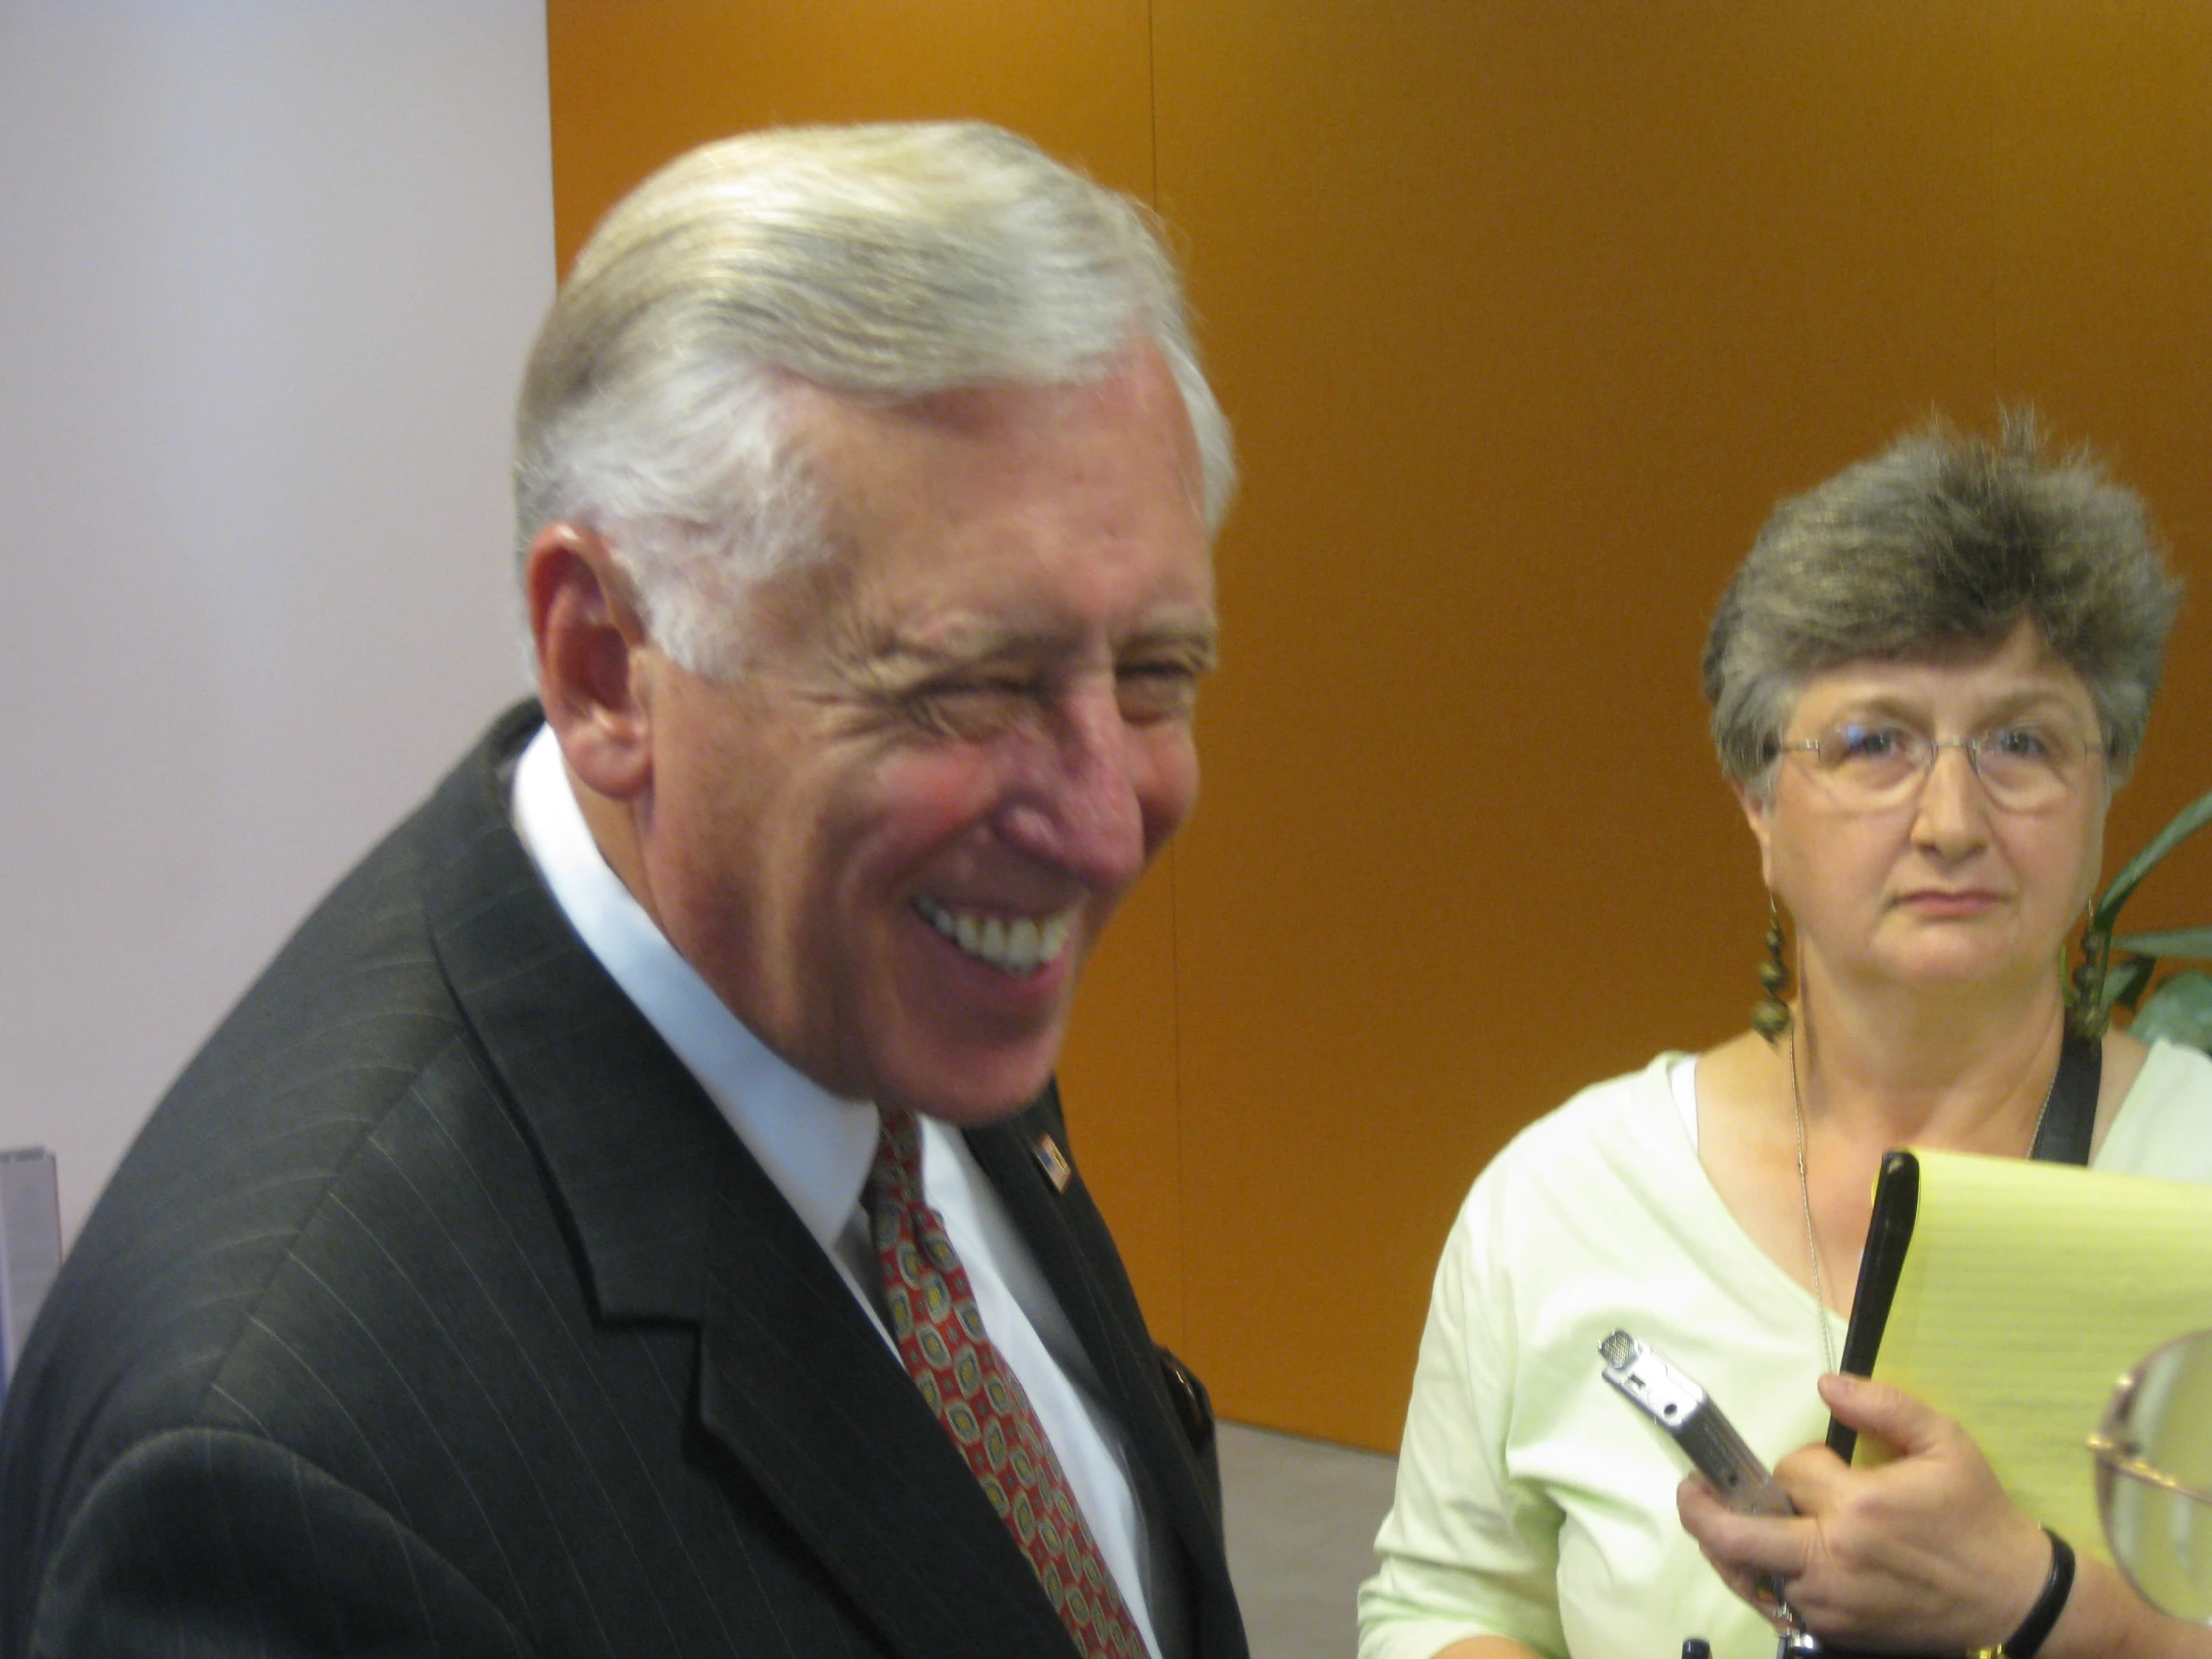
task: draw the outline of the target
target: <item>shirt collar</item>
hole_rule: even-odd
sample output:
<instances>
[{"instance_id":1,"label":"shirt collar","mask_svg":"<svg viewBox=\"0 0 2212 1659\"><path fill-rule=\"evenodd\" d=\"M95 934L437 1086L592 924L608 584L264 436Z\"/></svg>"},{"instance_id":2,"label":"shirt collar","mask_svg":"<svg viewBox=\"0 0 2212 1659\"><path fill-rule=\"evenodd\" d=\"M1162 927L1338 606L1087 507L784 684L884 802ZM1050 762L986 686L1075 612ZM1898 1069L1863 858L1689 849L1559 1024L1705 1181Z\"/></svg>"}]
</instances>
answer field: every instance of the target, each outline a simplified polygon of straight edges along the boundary
<instances>
[{"instance_id":1,"label":"shirt collar","mask_svg":"<svg viewBox=\"0 0 2212 1659\"><path fill-rule=\"evenodd\" d=\"M822 1247L830 1252L858 1204L875 1148L879 1119L874 1103L837 1098L792 1067L737 1019L664 936L601 855L568 781L555 735L544 725L526 747L515 773L512 809L516 832L585 945L689 1070Z\"/></svg>"}]
</instances>

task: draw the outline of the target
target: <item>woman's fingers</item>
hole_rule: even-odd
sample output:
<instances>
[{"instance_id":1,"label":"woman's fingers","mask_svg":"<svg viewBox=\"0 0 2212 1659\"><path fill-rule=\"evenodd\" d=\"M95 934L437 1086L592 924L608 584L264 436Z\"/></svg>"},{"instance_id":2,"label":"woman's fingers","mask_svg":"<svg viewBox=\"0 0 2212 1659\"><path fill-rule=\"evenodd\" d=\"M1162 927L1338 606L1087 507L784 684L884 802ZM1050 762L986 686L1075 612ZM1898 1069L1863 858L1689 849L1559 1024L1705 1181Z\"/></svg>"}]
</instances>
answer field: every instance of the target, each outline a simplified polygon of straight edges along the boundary
<instances>
[{"instance_id":1,"label":"woman's fingers","mask_svg":"<svg viewBox=\"0 0 2212 1659\"><path fill-rule=\"evenodd\" d=\"M2004 1636L2033 1597L2047 1567L2047 1542L2033 1522L2014 1508L1971 1439L1948 1418L1893 1388L1861 1379L1823 1378L1822 1395L1841 1421L1897 1450L1897 1459L1873 1469L1851 1469L1820 1444L1804 1447L1779 1461L1774 1475L1800 1513L1787 1519L1733 1515L1701 1480L1686 1481L1677 1493L1682 1522L1732 1590L1757 1606L1760 1574L1783 1578L1792 1605L1817 1632L1844 1639L1895 1638L1933 1648L1979 1647Z\"/></svg>"},{"instance_id":2,"label":"woman's fingers","mask_svg":"<svg viewBox=\"0 0 2212 1659\"><path fill-rule=\"evenodd\" d=\"M1794 1580L1800 1577L1813 1544L1811 1523L1803 1518L1751 1517L1730 1512L1704 1477L1693 1475L1678 1487L1678 1509L1686 1529L1698 1540L1705 1559L1731 1592L1770 1619L1777 1619Z\"/></svg>"},{"instance_id":3,"label":"woman's fingers","mask_svg":"<svg viewBox=\"0 0 2212 1659\"><path fill-rule=\"evenodd\" d=\"M1682 1524L1717 1568L1746 1599L1757 1600L1744 1587L1762 1574L1785 1579L1799 1577L1806 1570L1815 1541L1812 1523L1802 1517L1750 1516L1731 1511L1703 1475L1690 1475L1677 1488L1677 1505Z\"/></svg>"},{"instance_id":4,"label":"woman's fingers","mask_svg":"<svg viewBox=\"0 0 2212 1659\"><path fill-rule=\"evenodd\" d=\"M1894 1449L1901 1457L1941 1450L1964 1436L1953 1421L1903 1391L1870 1379L1834 1373L1819 1379L1820 1395L1836 1418L1862 1435L1870 1435Z\"/></svg>"}]
</instances>

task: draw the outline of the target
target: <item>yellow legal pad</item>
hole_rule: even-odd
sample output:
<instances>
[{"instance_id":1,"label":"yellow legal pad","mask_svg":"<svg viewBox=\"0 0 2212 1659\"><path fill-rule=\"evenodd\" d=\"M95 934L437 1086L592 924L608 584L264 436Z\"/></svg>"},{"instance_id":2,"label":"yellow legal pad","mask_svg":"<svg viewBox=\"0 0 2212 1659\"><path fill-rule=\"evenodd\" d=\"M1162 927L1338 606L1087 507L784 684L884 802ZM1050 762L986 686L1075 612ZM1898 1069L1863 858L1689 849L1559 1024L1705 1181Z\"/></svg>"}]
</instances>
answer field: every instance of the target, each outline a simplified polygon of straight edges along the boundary
<instances>
[{"instance_id":1,"label":"yellow legal pad","mask_svg":"<svg viewBox=\"0 0 2212 1659\"><path fill-rule=\"evenodd\" d=\"M2106 1556L2086 1438L2097 1427L2115 1384L2151 1348L2186 1331L2212 1326L2212 1188L2015 1159L1914 1150L1887 1157L1843 1363L1923 1399L1965 1425L2016 1504L2081 1548ZM1886 1459L1886 1449L1861 1439L1853 1460L1865 1465Z\"/></svg>"}]
</instances>

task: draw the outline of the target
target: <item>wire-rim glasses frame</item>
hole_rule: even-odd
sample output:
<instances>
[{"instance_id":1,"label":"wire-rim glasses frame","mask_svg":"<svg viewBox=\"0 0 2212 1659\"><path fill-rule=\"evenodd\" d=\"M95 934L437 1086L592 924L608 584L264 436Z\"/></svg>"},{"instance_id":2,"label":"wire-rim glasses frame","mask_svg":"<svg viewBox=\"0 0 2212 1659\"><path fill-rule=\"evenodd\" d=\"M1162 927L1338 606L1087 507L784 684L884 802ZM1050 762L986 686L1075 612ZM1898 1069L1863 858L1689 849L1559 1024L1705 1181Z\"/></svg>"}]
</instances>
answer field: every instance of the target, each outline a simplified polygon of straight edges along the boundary
<instances>
[{"instance_id":1,"label":"wire-rim glasses frame","mask_svg":"<svg viewBox=\"0 0 2212 1659\"><path fill-rule=\"evenodd\" d=\"M2105 755L2104 745L2086 742L2063 727L2045 722L2006 722L1965 737L1937 738L1899 720L1857 717L1837 720L1810 738L1778 741L1776 753L1807 755L1815 773L1844 804L1865 811L1882 811L1917 799L1943 750L1960 749L1993 805L2008 812L2050 811L2075 795L2089 780L2088 760Z\"/></svg>"}]
</instances>

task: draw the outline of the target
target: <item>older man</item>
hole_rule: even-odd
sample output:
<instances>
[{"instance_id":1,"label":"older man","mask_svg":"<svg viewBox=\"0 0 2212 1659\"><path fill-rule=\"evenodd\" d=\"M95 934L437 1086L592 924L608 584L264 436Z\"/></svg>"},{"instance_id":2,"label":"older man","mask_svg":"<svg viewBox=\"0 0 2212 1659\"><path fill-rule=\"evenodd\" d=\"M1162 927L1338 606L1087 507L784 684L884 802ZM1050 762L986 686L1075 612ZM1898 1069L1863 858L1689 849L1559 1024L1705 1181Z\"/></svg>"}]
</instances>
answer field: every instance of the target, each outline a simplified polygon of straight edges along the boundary
<instances>
[{"instance_id":1,"label":"older man","mask_svg":"<svg viewBox=\"0 0 2212 1659\"><path fill-rule=\"evenodd\" d=\"M973 126L825 129L756 135L695 151L647 183L596 232L539 338L521 404L516 487L542 708L515 711L307 922L164 1101L81 1237L11 1390L0 1462L0 1653L99 1654L1241 1655L1201 1393L1149 1341L1104 1227L1071 1169L1050 1081L1079 966L1114 906L1193 805L1192 701L1215 650L1209 540L1233 483L1226 428L1196 363L1173 272L1139 211L1002 132Z\"/></svg>"}]
</instances>

